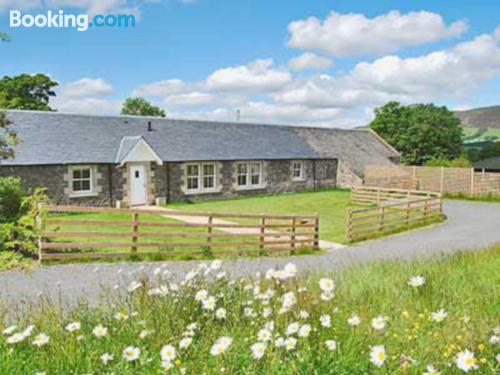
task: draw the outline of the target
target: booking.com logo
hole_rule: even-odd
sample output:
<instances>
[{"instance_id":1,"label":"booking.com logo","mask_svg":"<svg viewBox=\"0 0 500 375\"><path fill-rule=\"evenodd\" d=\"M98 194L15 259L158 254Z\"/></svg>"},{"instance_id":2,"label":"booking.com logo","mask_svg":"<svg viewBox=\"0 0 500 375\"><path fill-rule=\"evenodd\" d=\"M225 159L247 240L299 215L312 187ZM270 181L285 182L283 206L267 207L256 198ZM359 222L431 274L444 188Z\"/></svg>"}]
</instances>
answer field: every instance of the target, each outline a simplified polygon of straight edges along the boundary
<instances>
[{"instance_id":1,"label":"booking.com logo","mask_svg":"<svg viewBox=\"0 0 500 375\"><path fill-rule=\"evenodd\" d=\"M89 15L85 14L64 14L63 9L56 12L48 10L46 14L39 14L35 15L29 14L23 14L18 10L10 10L10 28L22 27L29 28L35 27L40 28L74 28L80 31L86 31L91 27L103 28L104 27L135 27L136 20L135 15L127 14L122 14L118 15L114 14L98 14L93 16L91 20Z\"/></svg>"}]
</instances>

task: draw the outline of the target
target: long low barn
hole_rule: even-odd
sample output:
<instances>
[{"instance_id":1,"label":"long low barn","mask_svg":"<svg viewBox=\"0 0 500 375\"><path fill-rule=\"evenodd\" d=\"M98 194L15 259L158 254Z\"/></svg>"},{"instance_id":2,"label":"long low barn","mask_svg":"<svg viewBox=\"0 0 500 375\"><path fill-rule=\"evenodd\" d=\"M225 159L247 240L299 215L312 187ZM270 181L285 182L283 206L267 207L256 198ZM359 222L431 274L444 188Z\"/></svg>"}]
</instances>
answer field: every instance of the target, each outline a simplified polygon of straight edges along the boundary
<instances>
[{"instance_id":1,"label":"long low barn","mask_svg":"<svg viewBox=\"0 0 500 375\"><path fill-rule=\"evenodd\" d=\"M205 199L250 194L270 194L320 188L347 187L362 183L362 174L365 164L385 164L398 163L400 155L381 138L371 130L354 130L183 120L128 116L107 117L31 111L8 111L7 116L20 139L13 158L0 161L0 176L19 176L27 187L44 186L54 202L64 204L107 205L141 205L201 198Z\"/></svg>"}]
</instances>

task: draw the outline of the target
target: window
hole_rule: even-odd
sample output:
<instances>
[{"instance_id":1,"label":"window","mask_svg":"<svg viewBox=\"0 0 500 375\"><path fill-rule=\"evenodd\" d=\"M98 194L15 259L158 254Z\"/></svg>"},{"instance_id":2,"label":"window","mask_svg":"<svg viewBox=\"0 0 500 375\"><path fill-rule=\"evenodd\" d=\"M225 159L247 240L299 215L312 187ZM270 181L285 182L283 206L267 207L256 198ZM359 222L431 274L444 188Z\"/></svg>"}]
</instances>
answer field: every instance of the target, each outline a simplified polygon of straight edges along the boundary
<instances>
[{"instance_id":1,"label":"window","mask_svg":"<svg viewBox=\"0 0 500 375\"><path fill-rule=\"evenodd\" d=\"M209 191L213 191L216 187L216 167L215 163L193 163L187 165L186 169L187 179L187 190L193 192Z\"/></svg>"},{"instance_id":2,"label":"window","mask_svg":"<svg viewBox=\"0 0 500 375\"><path fill-rule=\"evenodd\" d=\"M92 172L92 168L88 167L73 167L71 170L71 186L72 192L77 194L90 193L92 192L92 179L93 175Z\"/></svg>"},{"instance_id":3,"label":"window","mask_svg":"<svg viewBox=\"0 0 500 375\"><path fill-rule=\"evenodd\" d=\"M292 180L298 181L304 179L304 165L303 161L294 161L292 164Z\"/></svg>"},{"instance_id":4,"label":"window","mask_svg":"<svg viewBox=\"0 0 500 375\"><path fill-rule=\"evenodd\" d=\"M187 167L187 189L190 190L198 190L200 185L199 184L200 173L198 164L189 164Z\"/></svg>"},{"instance_id":5,"label":"window","mask_svg":"<svg viewBox=\"0 0 500 375\"><path fill-rule=\"evenodd\" d=\"M215 165L213 164L204 164L203 167L203 189L214 189L215 187Z\"/></svg>"},{"instance_id":6,"label":"window","mask_svg":"<svg viewBox=\"0 0 500 375\"><path fill-rule=\"evenodd\" d=\"M237 163L237 185L242 188L246 188L257 187L261 186L262 182L262 162L251 162L249 163Z\"/></svg>"}]
</instances>

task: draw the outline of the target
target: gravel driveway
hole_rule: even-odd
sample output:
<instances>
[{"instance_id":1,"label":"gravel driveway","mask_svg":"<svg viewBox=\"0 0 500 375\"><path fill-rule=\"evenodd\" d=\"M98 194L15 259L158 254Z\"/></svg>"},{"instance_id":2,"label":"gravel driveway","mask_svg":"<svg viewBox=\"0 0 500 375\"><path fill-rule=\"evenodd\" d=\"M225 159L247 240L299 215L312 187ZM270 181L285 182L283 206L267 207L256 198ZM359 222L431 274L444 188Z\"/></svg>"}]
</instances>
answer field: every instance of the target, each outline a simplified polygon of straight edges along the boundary
<instances>
[{"instance_id":1,"label":"gravel driveway","mask_svg":"<svg viewBox=\"0 0 500 375\"><path fill-rule=\"evenodd\" d=\"M315 255L281 258L268 258L228 260L223 263L223 270L232 276L252 275L259 271L265 271L272 267L294 261L300 271L331 270L357 263L364 263L376 260L395 259L414 259L482 247L500 242L500 204L459 201L445 201L445 212L448 216L448 222L431 227L403 233L386 238L365 242L356 246L345 247L323 255ZM9 302L12 306L43 297L50 298L70 306L80 299L88 300L91 304L97 302L103 293L109 296L109 289L117 289L142 276L152 274L153 270L159 269L163 272L167 271L176 276L182 276L199 262L157 262L150 263L81 264L54 266L38 268L29 273L21 271L9 271L0 273L0 299Z\"/></svg>"}]
</instances>

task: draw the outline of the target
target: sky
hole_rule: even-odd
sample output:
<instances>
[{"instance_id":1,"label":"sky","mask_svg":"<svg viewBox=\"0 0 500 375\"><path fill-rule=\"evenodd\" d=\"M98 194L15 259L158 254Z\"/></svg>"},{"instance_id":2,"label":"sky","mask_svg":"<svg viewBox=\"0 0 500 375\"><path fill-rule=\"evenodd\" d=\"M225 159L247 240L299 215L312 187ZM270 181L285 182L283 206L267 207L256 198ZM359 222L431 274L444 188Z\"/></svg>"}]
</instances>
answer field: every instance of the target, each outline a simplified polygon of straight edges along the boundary
<instances>
[{"instance_id":1,"label":"sky","mask_svg":"<svg viewBox=\"0 0 500 375\"><path fill-rule=\"evenodd\" d=\"M0 30L10 34L12 41L0 44L0 75L45 73L59 83L51 106L61 112L114 115L119 114L123 100L131 96L140 96L164 108L170 117L234 121L239 109L241 121L266 123L350 128L367 124L373 117L374 109L392 100L408 103L436 103L456 110L500 104L500 2L480 0L387 1L375 0L340 1L280 0L0 0ZM12 9L34 15L63 10L65 14L133 14L138 19L134 28L92 28L84 32L69 28L9 28L9 13Z\"/></svg>"}]
</instances>

